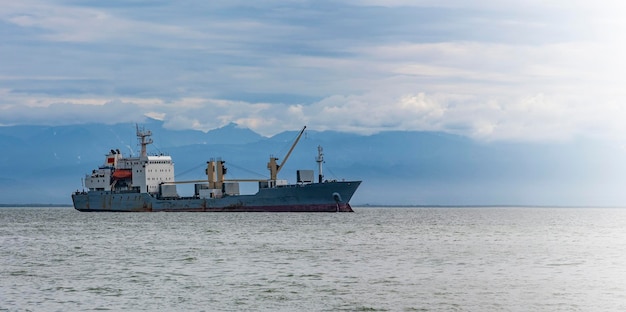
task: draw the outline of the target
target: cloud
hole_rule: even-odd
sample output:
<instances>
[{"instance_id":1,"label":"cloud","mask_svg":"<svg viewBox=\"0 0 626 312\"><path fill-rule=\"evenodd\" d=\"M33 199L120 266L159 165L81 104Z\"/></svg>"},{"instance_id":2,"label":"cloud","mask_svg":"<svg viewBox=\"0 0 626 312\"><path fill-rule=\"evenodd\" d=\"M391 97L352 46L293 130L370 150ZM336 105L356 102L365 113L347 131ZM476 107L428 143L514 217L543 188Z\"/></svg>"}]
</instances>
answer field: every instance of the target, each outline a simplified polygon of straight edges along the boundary
<instances>
[{"instance_id":1,"label":"cloud","mask_svg":"<svg viewBox=\"0 0 626 312\"><path fill-rule=\"evenodd\" d=\"M34 37L47 41L58 42L77 42L81 43L112 42L130 44L139 36L154 36L175 38L179 37L186 38L199 36L199 34L180 26L163 24L159 22L143 21L117 15L102 8L93 7L61 5L52 1L25 0L9 4L0 11L0 17L7 22L19 26L24 29L35 29L40 31ZM146 40L141 42L142 46L146 44ZM153 45L157 41L151 41Z\"/></svg>"},{"instance_id":2,"label":"cloud","mask_svg":"<svg viewBox=\"0 0 626 312\"><path fill-rule=\"evenodd\" d=\"M80 104L64 102L59 102L40 107L34 107L22 105L5 106L0 108L3 113L0 117L0 123L7 125L15 125L14 120L20 120L22 124L45 124L52 125L77 124L91 122L95 121L110 124L128 122L141 121L145 120L144 113L140 107L136 105L130 105L119 100L115 100L98 105Z\"/></svg>"},{"instance_id":3,"label":"cloud","mask_svg":"<svg viewBox=\"0 0 626 312\"><path fill-rule=\"evenodd\" d=\"M480 140L547 141L572 139L580 136L605 137L612 133L611 139L619 139L626 129L622 119L626 114L626 108L618 103L594 106L578 99L539 93L531 96L505 97L487 99L473 95L419 92L395 97L379 90L378 92L350 96L334 95L310 104L275 104L195 98L171 102L149 103L116 100L97 105L73 103L55 103L45 107L8 106L1 109L0 124L12 124L13 119L28 124L64 124L94 122L114 123L123 122L142 122L147 117L157 117L164 121L165 127L172 129L196 129L205 131L227 125L231 121L265 135L272 135L281 131L297 129L304 125L315 130L335 130L366 134L392 130L442 131L468 136Z\"/></svg>"},{"instance_id":4,"label":"cloud","mask_svg":"<svg viewBox=\"0 0 626 312\"><path fill-rule=\"evenodd\" d=\"M349 131L368 134L388 130L422 130L451 132L483 140L561 140L586 135L622 140L626 77L626 40L619 36L626 26L619 14L622 2L608 1L601 6L585 1L455 1L344 1L334 2L286 1L264 2L235 1L191 2L185 5L172 1L151 1L94 3L26 0L8 3L0 8L0 29L6 34L0 78L0 124L102 122L136 122L148 116L163 119L167 128L208 130L234 122L267 135L308 125L312 129Z\"/></svg>"}]
</instances>

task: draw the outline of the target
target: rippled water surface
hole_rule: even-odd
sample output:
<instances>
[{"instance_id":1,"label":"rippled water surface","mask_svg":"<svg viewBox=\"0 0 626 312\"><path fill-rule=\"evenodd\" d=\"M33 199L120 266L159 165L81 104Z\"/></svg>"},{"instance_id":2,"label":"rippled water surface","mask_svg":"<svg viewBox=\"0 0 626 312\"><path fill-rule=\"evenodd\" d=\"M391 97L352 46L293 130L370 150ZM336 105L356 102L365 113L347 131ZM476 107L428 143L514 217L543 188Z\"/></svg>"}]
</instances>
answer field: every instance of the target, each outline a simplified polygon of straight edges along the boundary
<instances>
[{"instance_id":1,"label":"rippled water surface","mask_svg":"<svg viewBox=\"0 0 626 312\"><path fill-rule=\"evenodd\" d=\"M64 311L91 310L151 310L230 311L253 310L298 311L626 311L626 209L536 208L355 208L356 213L325 214L287 213L81 213L69 208L0 208L0 310Z\"/></svg>"}]
</instances>

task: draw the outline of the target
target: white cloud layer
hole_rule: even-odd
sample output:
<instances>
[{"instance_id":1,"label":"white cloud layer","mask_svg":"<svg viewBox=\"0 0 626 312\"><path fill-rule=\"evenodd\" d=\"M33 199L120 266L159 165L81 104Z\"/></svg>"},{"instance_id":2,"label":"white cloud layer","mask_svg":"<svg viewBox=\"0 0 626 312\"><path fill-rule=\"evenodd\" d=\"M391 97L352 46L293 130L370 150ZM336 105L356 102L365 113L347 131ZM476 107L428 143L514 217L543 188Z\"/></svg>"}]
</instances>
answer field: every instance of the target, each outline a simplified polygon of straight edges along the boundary
<instances>
[{"instance_id":1,"label":"white cloud layer","mask_svg":"<svg viewBox=\"0 0 626 312\"><path fill-rule=\"evenodd\" d=\"M433 1L253 2L189 2L186 6L174 1L124 3L115 1L98 6L60 1L26 1L11 2L0 8L1 29L6 35L0 65L0 124L56 124L94 122L137 122L148 116L164 120L167 128L208 130L233 122L267 135L308 125L313 129L372 133L389 130L416 130L445 131L484 140L562 140L585 136L625 141L626 60L626 39L621 38L626 24L618 14L625 6L620 2L554 1L546 4L542 1Z\"/></svg>"}]
</instances>

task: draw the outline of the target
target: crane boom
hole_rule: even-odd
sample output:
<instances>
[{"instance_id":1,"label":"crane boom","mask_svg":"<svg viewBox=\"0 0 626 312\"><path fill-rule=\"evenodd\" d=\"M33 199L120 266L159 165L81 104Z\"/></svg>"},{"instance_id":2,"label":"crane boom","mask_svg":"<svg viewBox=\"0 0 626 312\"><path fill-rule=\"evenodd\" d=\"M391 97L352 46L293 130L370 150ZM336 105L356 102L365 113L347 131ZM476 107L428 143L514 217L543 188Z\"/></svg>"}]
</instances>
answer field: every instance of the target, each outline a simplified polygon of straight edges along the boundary
<instances>
[{"instance_id":1,"label":"crane boom","mask_svg":"<svg viewBox=\"0 0 626 312\"><path fill-rule=\"evenodd\" d=\"M306 128L306 126L305 125L301 131L300 131L298 135L287 154L286 155L280 165L277 164L276 161L278 158L274 157L270 157L270 161L268 162L267 166L270 171L270 180L275 180L277 179L277 175L282 168L283 165L287 160L295 147L299 141Z\"/></svg>"},{"instance_id":2,"label":"crane boom","mask_svg":"<svg viewBox=\"0 0 626 312\"><path fill-rule=\"evenodd\" d=\"M302 130L301 130L293 144L288 152L281 163L278 167L278 169L277 173L282 169L283 165L287 160L292 152L299 141L306 128L306 126L304 126Z\"/></svg>"}]
</instances>

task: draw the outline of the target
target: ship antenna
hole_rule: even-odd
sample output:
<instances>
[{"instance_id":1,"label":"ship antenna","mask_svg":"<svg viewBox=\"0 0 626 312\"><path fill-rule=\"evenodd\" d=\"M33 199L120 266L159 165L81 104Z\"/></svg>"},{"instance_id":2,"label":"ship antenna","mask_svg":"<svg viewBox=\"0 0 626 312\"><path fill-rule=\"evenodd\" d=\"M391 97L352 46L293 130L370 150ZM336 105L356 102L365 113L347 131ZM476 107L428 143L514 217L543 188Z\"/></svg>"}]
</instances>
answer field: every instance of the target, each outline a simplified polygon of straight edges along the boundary
<instances>
[{"instance_id":1,"label":"ship antenna","mask_svg":"<svg viewBox=\"0 0 626 312\"><path fill-rule=\"evenodd\" d=\"M141 130L137 124L136 125L136 131L137 137L140 142L141 146L141 153L140 157L144 158L147 157L147 145L153 143L153 139L149 138L152 134L150 130L145 130L142 126Z\"/></svg>"},{"instance_id":2,"label":"ship antenna","mask_svg":"<svg viewBox=\"0 0 626 312\"><path fill-rule=\"evenodd\" d=\"M323 148L320 146L322 145L318 145L318 155L316 158L316 162L318 163L319 177L318 175L319 181L317 182L322 183L323 178L323 174L322 165L324 161L324 159Z\"/></svg>"}]
</instances>

